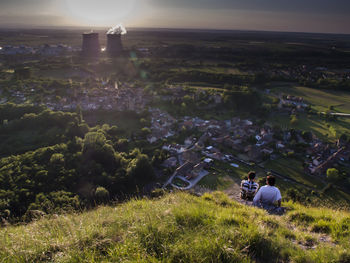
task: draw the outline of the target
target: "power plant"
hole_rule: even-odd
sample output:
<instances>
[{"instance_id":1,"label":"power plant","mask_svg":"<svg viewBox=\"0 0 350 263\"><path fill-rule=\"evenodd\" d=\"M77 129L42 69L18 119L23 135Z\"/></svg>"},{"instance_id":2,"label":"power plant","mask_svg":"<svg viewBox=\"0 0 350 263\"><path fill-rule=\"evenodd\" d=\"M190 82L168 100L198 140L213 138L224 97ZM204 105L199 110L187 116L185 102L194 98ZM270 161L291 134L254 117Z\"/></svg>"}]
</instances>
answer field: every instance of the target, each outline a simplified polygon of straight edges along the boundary
<instances>
[{"instance_id":1,"label":"power plant","mask_svg":"<svg viewBox=\"0 0 350 263\"><path fill-rule=\"evenodd\" d=\"M91 57L98 56L100 53L99 33L90 32L88 33L84 33L83 36L82 52L83 56L86 56Z\"/></svg>"},{"instance_id":2,"label":"power plant","mask_svg":"<svg viewBox=\"0 0 350 263\"><path fill-rule=\"evenodd\" d=\"M126 30L121 24L109 29L106 34L107 38L107 47L106 49L107 53L110 57L114 57L122 55L123 49L122 40L122 36L128 32ZM94 57L99 56L101 49L99 41L99 34L93 32L83 33L82 55L86 57Z\"/></svg>"},{"instance_id":3,"label":"power plant","mask_svg":"<svg viewBox=\"0 0 350 263\"><path fill-rule=\"evenodd\" d=\"M121 24L118 25L108 30L106 34L107 36L107 52L109 56L114 57L115 57L122 54L123 48L121 37L128 32L126 30Z\"/></svg>"},{"instance_id":4,"label":"power plant","mask_svg":"<svg viewBox=\"0 0 350 263\"><path fill-rule=\"evenodd\" d=\"M123 49L121 38L121 34L107 34L107 47L106 52L107 50L108 55L114 57L119 55L122 53Z\"/></svg>"}]
</instances>

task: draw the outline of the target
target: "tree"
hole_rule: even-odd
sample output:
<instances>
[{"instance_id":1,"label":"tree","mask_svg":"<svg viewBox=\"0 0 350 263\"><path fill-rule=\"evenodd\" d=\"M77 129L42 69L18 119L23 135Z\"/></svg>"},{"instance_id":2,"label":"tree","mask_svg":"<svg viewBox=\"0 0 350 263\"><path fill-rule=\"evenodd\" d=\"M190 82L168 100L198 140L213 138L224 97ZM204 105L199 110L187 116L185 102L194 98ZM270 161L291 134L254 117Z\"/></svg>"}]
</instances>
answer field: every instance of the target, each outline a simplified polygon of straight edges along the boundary
<instances>
[{"instance_id":1,"label":"tree","mask_svg":"<svg viewBox=\"0 0 350 263\"><path fill-rule=\"evenodd\" d=\"M110 195L108 190L103 187L97 187L95 191L95 201L98 203L107 203L109 200Z\"/></svg>"},{"instance_id":2,"label":"tree","mask_svg":"<svg viewBox=\"0 0 350 263\"><path fill-rule=\"evenodd\" d=\"M31 69L28 67L19 67L21 68L16 68L15 71L15 75L17 79L27 79L31 78Z\"/></svg>"},{"instance_id":3,"label":"tree","mask_svg":"<svg viewBox=\"0 0 350 263\"><path fill-rule=\"evenodd\" d=\"M57 166L55 165L60 165L64 164L64 155L60 153L56 153L52 155L50 159L50 164L54 165Z\"/></svg>"},{"instance_id":4,"label":"tree","mask_svg":"<svg viewBox=\"0 0 350 263\"><path fill-rule=\"evenodd\" d=\"M260 73L256 73L254 77L254 83L260 85L265 85L269 80L267 74L262 72L258 72Z\"/></svg>"},{"instance_id":5,"label":"tree","mask_svg":"<svg viewBox=\"0 0 350 263\"><path fill-rule=\"evenodd\" d=\"M145 137L150 134L151 134L151 130L149 128L145 127L141 129L141 133L143 137Z\"/></svg>"},{"instance_id":6,"label":"tree","mask_svg":"<svg viewBox=\"0 0 350 263\"><path fill-rule=\"evenodd\" d=\"M120 152L126 152L128 149L128 140L126 139L120 139L116 142L115 146L116 150Z\"/></svg>"},{"instance_id":7,"label":"tree","mask_svg":"<svg viewBox=\"0 0 350 263\"><path fill-rule=\"evenodd\" d=\"M334 182L338 180L339 180L340 176L339 178L339 171L335 168L329 168L327 171L327 179L330 181Z\"/></svg>"},{"instance_id":8,"label":"tree","mask_svg":"<svg viewBox=\"0 0 350 263\"><path fill-rule=\"evenodd\" d=\"M349 140L348 139L347 135L343 133L342 135L341 133L341 136L339 138L340 141L345 143Z\"/></svg>"},{"instance_id":9,"label":"tree","mask_svg":"<svg viewBox=\"0 0 350 263\"><path fill-rule=\"evenodd\" d=\"M191 103L192 99L191 96L187 95L186 94L183 98L183 101L187 104Z\"/></svg>"},{"instance_id":10,"label":"tree","mask_svg":"<svg viewBox=\"0 0 350 263\"><path fill-rule=\"evenodd\" d=\"M303 131L302 134L303 139L307 142L311 142L313 137L312 133L309 131Z\"/></svg>"},{"instance_id":11,"label":"tree","mask_svg":"<svg viewBox=\"0 0 350 263\"><path fill-rule=\"evenodd\" d=\"M290 116L291 120L290 118L290 123L293 127L294 126L298 123L298 119L296 115L294 115L294 114Z\"/></svg>"},{"instance_id":12,"label":"tree","mask_svg":"<svg viewBox=\"0 0 350 263\"><path fill-rule=\"evenodd\" d=\"M141 118L140 121L141 124L145 126L146 126L150 123L148 122L147 121L145 118Z\"/></svg>"},{"instance_id":13,"label":"tree","mask_svg":"<svg viewBox=\"0 0 350 263\"><path fill-rule=\"evenodd\" d=\"M87 164L89 164L93 161L102 165L103 165L104 169L111 171L116 167L117 163L116 161L114 148L110 145L110 141L108 141L103 133L99 132L88 132L85 136L83 143L83 156Z\"/></svg>"},{"instance_id":14,"label":"tree","mask_svg":"<svg viewBox=\"0 0 350 263\"><path fill-rule=\"evenodd\" d=\"M137 185L139 183L143 184L149 182L154 179L154 173L153 168L150 163L148 158L147 155L143 154L138 154L129 164L127 170L127 176L133 179Z\"/></svg>"}]
</instances>

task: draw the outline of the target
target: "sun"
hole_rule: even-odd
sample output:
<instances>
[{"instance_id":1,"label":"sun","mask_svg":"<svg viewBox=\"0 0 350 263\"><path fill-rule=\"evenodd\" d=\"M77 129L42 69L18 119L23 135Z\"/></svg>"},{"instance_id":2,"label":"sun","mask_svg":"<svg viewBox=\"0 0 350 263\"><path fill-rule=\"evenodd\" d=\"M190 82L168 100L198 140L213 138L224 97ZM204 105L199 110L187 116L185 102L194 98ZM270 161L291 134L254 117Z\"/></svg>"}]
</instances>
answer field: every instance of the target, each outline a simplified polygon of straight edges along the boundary
<instances>
[{"instance_id":1,"label":"sun","mask_svg":"<svg viewBox=\"0 0 350 263\"><path fill-rule=\"evenodd\" d=\"M85 24L98 25L105 25L113 23L124 20L131 17L135 6L135 0L65 0L66 10L73 19Z\"/></svg>"}]
</instances>

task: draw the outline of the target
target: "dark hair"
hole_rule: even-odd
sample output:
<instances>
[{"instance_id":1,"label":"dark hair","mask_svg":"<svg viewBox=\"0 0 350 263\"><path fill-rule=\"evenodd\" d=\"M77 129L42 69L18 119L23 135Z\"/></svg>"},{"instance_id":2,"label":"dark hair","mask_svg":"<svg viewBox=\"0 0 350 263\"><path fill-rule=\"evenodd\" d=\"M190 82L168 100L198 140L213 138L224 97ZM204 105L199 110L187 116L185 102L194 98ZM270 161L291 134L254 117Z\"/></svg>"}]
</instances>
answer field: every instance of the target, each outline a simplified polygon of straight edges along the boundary
<instances>
[{"instance_id":1,"label":"dark hair","mask_svg":"<svg viewBox=\"0 0 350 263\"><path fill-rule=\"evenodd\" d=\"M250 171L248 174L248 179L252 180L255 179L256 173L254 171Z\"/></svg>"},{"instance_id":2,"label":"dark hair","mask_svg":"<svg viewBox=\"0 0 350 263\"><path fill-rule=\"evenodd\" d=\"M272 175L268 175L266 180L268 184L268 185L273 186L275 185L275 181L276 181L275 177Z\"/></svg>"}]
</instances>

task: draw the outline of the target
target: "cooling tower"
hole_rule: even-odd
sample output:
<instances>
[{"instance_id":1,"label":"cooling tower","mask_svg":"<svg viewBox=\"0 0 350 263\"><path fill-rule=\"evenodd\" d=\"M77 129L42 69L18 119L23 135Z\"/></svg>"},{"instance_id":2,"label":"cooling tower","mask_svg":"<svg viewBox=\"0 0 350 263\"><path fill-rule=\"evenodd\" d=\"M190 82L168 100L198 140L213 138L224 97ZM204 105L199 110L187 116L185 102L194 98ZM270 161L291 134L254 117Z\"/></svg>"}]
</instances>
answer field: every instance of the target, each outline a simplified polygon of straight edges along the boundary
<instances>
[{"instance_id":1,"label":"cooling tower","mask_svg":"<svg viewBox=\"0 0 350 263\"><path fill-rule=\"evenodd\" d=\"M83 36L82 52L84 56L90 56L88 57L94 56L98 56L100 52L99 35L98 33L84 33Z\"/></svg>"},{"instance_id":2,"label":"cooling tower","mask_svg":"<svg viewBox=\"0 0 350 263\"><path fill-rule=\"evenodd\" d=\"M123 49L121 38L121 34L107 34L107 53L111 56L117 56L121 54Z\"/></svg>"}]
</instances>

